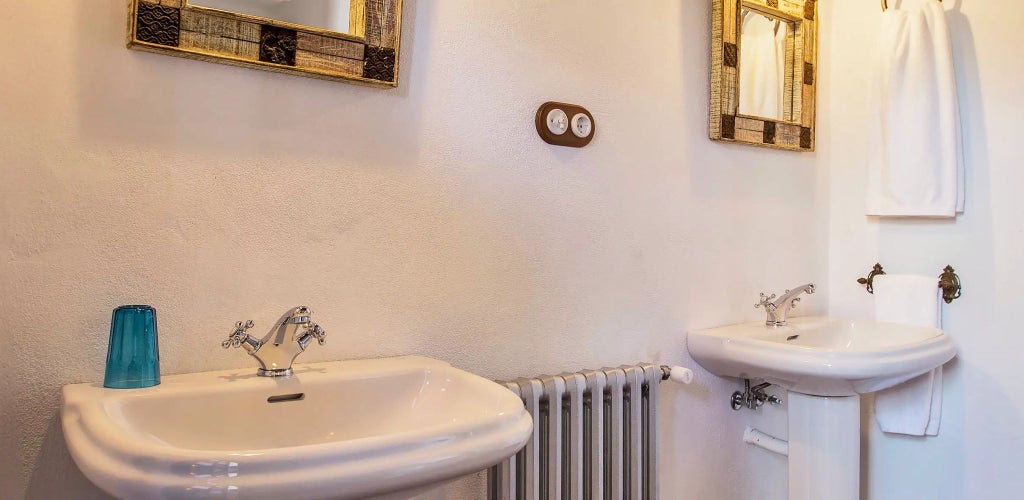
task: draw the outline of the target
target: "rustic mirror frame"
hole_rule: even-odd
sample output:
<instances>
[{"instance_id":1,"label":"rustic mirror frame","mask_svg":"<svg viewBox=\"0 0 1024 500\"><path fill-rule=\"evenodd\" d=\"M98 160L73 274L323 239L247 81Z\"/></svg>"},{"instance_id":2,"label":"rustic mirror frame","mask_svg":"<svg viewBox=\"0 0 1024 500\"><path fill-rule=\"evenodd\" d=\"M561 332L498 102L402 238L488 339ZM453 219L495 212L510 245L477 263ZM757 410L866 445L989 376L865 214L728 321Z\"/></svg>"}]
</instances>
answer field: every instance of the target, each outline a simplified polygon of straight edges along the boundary
<instances>
[{"instance_id":1,"label":"rustic mirror frame","mask_svg":"<svg viewBox=\"0 0 1024 500\"><path fill-rule=\"evenodd\" d=\"M352 0L351 34L343 33L244 14L191 5L189 0L130 0L127 42L129 48L188 58L323 79L342 81L381 87L395 87L398 83L398 71L402 0Z\"/></svg>"},{"instance_id":2,"label":"rustic mirror frame","mask_svg":"<svg viewBox=\"0 0 1024 500\"><path fill-rule=\"evenodd\" d=\"M815 146L815 93L817 63L817 0L712 0L711 70L709 131L710 139L797 151L813 151ZM792 80L787 82L787 93L794 98L793 121L786 121L738 114L739 87L740 16L742 3L755 4L767 12L780 12L782 16L800 19L799 27L790 37L786 44L793 43L793 56L803 64L796 64Z\"/></svg>"}]
</instances>

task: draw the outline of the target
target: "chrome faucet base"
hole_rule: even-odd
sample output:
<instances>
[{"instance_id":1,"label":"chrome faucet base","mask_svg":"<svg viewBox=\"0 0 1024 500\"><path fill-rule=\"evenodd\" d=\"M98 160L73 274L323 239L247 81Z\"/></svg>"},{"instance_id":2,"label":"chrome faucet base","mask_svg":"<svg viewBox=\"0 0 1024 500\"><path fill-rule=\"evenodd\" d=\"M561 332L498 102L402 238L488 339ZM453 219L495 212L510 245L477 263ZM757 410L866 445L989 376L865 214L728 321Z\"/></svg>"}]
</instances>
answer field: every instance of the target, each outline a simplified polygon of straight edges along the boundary
<instances>
[{"instance_id":1,"label":"chrome faucet base","mask_svg":"<svg viewBox=\"0 0 1024 500\"><path fill-rule=\"evenodd\" d=\"M285 377L293 375L293 369L294 368L290 367L285 369L270 369L258 368L257 373L258 376L269 377Z\"/></svg>"}]
</instances>

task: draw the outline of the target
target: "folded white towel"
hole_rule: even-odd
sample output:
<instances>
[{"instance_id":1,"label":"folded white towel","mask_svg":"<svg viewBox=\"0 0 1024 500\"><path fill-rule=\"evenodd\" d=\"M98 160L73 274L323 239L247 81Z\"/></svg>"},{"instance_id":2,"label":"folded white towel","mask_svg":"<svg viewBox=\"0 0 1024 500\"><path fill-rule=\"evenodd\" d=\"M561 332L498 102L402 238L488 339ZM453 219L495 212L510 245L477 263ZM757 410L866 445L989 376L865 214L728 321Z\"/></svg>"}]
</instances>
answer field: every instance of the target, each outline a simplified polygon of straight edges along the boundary
<instances>
[{"instance_id":1,"label":"folded white towel","mask_svg":"<svg viewBox=\"0 0 1024 500\"><path fill-rule=\"evenodd\" d=\"M900 10L892 6L883 13L881 36L877 50L877 114L873 124L868 162L867 215L908 216L953 217L964 210L964 168L959 107L956 87L951 40L942 4L937 1L926 1L913 10Z\"/></svg>"},{"instance_id":2,"label":"folded white towel","mask_svg":"<svg viewBox=\"0 0 1024 500\"><path fill-rule=\"evenodd\" d=\"M875 417L882 431L886 432L921 436L926 435L937 435L941 416L942 394L942 366L891 388L878 392L875 397ZM941 313L937 283L934 277L906 275L879 275L874 278L873 285L875 300L876 321L900 323L937 328L941 327Z\"/></svg>"}]
</instances>

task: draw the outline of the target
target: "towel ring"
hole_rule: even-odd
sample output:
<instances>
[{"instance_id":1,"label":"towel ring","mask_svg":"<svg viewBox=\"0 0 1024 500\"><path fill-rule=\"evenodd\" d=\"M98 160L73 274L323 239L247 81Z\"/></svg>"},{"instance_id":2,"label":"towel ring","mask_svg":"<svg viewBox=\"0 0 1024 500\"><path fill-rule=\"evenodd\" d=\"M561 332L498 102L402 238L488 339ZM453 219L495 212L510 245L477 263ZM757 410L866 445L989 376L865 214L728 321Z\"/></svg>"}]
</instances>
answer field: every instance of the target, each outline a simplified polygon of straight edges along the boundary
<instances>
[{"instance_id":1,"label":"towel ring","mask_svg":"<svg viewBox=\"0 0 1024 500\"><path fill-rule=\"evenodd\" d=\"M887 10L887 0L881 0L881 7L883 12ZM943 1L941 0L937 0L941 3Z\"/></svg>"}]
</instances>

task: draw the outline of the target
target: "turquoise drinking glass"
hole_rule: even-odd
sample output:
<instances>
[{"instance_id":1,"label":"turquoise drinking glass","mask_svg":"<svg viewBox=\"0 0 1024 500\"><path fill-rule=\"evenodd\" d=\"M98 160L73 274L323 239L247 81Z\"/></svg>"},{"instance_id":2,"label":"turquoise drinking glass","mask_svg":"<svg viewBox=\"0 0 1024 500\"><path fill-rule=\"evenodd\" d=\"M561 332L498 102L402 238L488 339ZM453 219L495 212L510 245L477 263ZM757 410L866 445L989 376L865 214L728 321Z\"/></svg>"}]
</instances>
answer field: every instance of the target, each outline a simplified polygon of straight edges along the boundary
<instances>
[{"instance_id":1,"label":"turquoise drinking glass","mask_svg":"<svg viewBox=\"0 0 1024 500\"><path fill-rule=\"evenodd\" d=\"M104 388L129 389L154 386L160 384L159 357L156 312L155 308L147 305L124 305L113 310L104 383Z\"/></svg>"}]
</instances>

